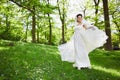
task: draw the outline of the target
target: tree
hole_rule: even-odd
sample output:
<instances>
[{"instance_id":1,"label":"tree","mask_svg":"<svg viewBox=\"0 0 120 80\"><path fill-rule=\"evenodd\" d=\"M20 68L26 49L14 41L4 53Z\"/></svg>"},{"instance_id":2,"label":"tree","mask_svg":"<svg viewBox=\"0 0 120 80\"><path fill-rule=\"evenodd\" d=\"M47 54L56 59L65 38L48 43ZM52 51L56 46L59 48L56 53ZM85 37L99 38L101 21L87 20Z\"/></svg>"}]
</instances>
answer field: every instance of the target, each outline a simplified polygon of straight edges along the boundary
<instances>
[{"instance_id":1,"label":"tree","mask_svg":"<svg viewBox=\"0 0 120 80\"><path fill-rule=\"evenodd\" d=\"M20 7L21 7L28 10L32 15L32 42L36 42L36 33L35 35L36 31L36 16L35 18L36 14L35 11L36 13L36 6L40 6L40 4L39 0L32 0L28 1L24 0L20 1L22 0L8 0L14 3Z\"/></svg>"},{"instance_id":2,"label":"tree","mask_svg":"<svg viewBox=\"0 0 120 80\"><path fill-rule=\"evenodd\" d=\"M120 16L119 12L120 14L119 7L120 3L118 2L117 1L117 0L116 1L112 0L109 2L110 7L109 5L109 8L110 14L112 17L112 21L115 25L115 30L117 31L116 34L117 38L117 42L116 42L118 46L120 42L120 21L119 23L120 19L119 16Z\"/></svg>"},{"instance_id":3,"label":"tree","mask_svg":"<svg viewBox=\"0 0 120 80\"><path fill-rule=\"evenodd\" d=\"M97 27L98 21L98 11L100 0L94 0L95 8L95 17L96 15L95 20L95 24Z\"/></svg>"},{"instance_id":4,"label":"tree","mask_svg":"<svg viewBox=\"0 0 120 80\"><path fill-rule=\"evenodd\" d=\"M103 5L104 15L105 27L105 31L108 37L107 42L105 45L105 49L108 50L112 50L111 36L111 31L109 18L109 14L108 9L109 11L108 6L108 0L103 0Z\"/></svg>"},{"instance_id":5,"label":"tree","mask_svg":"<svg viewBox=\"0 0 120 80\"><path fill-rule=\"evenodd\" d=\"M25 36L24 41L27 42L28 34L28 32L29 28L28 30L29 26L29 22L30 24L29 19L30 15L28 14L22 17L25 17L25 22L24 20L25 24L25 29L26 27L25 32ZM26 12L26 11L25 10L25 12Z\"/></svg>"},{"instance_id":6,"label":"tree","mask_svg":"<svg viewBox=\"0 0 120 80\"><path fill-rule=\"evenodd\" d=\"M23 30L22 22L18 21L20 20L19 17L21 16L17 16L17 12L19 11L19 8L15 8L16 6L8 2L10 1L7 0L2 0L0 3L0 23L2 23L0 26L0 37L1 39L10 40L14 40L18 41L18 40L22 39L23 35L22 37L23 32L22 28Z\"/></svg>"},{"instance_id":7,"label":"tree","mask_svg":"<svg viewBox=\"0 0 120 80\"><path fill-rule=\"evenodd\" d=\"M61 1L57 0L58 11L59 13L60 18L62 25L62 42L60 43L65 43L66 42L65 39L65 26L66 14L67 13L66 8L67 0L59 0Z\"/></svg>"},{"instance_id":8,"label":"tree","mask_svg":"<svg viewBox=\"0 0 120 80\"><path fill-rule=\"evenodd\" d=\"M50 13L47 13L49 22L49 42L48 42L51 46L52 42L52 25L51 20ZM48 4L48 9L50 7L50 3L49 0L47 0Z\"/></svg>"}]
</instances>

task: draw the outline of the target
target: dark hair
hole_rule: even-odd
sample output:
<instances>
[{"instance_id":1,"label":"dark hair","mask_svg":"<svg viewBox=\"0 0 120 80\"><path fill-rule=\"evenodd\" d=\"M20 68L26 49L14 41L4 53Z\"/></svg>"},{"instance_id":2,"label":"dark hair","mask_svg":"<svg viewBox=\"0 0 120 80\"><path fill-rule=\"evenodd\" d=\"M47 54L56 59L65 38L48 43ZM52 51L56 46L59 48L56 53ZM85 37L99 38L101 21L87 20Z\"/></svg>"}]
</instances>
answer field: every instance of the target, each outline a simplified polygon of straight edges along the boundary
<instances>
[{"instance_id":1,"label":"dark hair","mask_svg":"<svg viewBox=\"0 0 120 80\"><path fill-rule=\"evenodd\" d=\"M82 17L82 14L78 14L76 15L77 19L79 15L80 16Z\"/></svg>"}]
</instances>

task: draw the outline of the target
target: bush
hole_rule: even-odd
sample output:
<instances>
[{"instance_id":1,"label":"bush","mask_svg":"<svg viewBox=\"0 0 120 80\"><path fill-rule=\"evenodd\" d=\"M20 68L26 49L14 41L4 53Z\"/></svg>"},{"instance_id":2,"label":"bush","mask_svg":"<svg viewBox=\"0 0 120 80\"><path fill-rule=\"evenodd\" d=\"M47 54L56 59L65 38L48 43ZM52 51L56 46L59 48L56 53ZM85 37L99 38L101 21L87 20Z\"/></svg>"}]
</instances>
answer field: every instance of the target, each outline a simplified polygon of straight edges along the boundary
<instances>
[{"instance_id":1,"label":"bush","mask_svg":"<svg viewBox=\"0 0 120 80\"><path fill-rule=\"evenodd\" d=\"M11 31L5 32L5 31L0 34L0 39L9 40L18 41L22 39L22 33L16 32L18 31L14 32L9 32Z\"/></svg>"}]
</instances>

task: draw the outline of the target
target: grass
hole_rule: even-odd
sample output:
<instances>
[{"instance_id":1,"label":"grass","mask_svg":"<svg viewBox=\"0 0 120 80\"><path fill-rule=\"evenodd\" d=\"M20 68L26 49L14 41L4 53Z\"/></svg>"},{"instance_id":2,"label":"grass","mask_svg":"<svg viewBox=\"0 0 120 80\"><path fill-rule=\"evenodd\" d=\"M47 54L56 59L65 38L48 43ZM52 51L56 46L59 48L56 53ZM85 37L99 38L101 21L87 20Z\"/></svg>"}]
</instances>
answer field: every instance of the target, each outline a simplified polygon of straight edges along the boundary
<instances>
[{"instance_id":1,"label":"grass","mask_svg":"<svg viewBox=\"0 0 120 80\"><path fill-rule=\"evenodd\" d=\"M0 80L120 80L120 51L108 51L100 50L98 49L91 52L89 56L90 56L91 64L92 64L92 68L90 71L89 69L77 70L73 68L71 63L66 62L62 62L58 51L57 46L53 46L41 44L26 43L20 42L14 42L14 45L7 45L7 44L12 42L2 41L1 40L0 47Z\"/></svg>"}]
</instances>

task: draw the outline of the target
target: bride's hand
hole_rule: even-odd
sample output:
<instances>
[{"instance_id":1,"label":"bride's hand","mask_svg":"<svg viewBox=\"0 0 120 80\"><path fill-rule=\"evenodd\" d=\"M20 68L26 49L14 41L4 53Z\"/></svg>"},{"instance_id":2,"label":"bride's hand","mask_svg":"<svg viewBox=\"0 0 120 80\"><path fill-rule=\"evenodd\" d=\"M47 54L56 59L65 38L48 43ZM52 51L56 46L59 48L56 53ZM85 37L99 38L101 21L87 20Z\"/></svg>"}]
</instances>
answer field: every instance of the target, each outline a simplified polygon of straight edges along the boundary
<instances>
[{"instance_id":1,"label":"bride's hand","mask_svg":"<svg viewBox=\"0 0 120 80\"><path fill-rule=\"evenodd\" d=\"M95 29L92 25L92 27L87 28L89 29L95 30Z\"/></svg>"}]
</instances>

